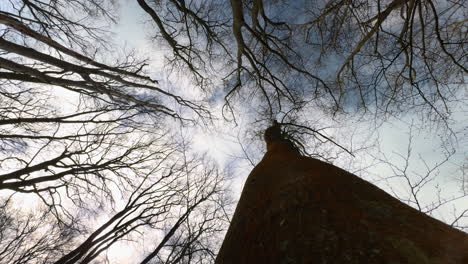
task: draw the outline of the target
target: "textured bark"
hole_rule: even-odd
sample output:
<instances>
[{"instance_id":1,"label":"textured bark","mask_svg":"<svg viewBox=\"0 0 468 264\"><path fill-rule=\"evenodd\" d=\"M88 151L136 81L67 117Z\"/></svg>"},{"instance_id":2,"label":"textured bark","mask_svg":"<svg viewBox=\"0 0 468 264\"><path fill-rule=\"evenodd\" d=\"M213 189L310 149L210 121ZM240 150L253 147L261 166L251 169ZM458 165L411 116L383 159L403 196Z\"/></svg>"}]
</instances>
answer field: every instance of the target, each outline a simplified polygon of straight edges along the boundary
<instances>
[{"instance_id":1,"label":"textured bark","mask_svg":"<svg viewBox=\"0 0 468 264\"><path fill-rule=\"evenodd\" d=\"M348 172L318 160L302 156L292 149L286 142L280 140L268 144L265 156L248 177L229 229L215 263L221 264L236 263L321 263L436 264L468 264L468 235L426 215L402 203L377 187Z\"/></svg>"}]
</instances>

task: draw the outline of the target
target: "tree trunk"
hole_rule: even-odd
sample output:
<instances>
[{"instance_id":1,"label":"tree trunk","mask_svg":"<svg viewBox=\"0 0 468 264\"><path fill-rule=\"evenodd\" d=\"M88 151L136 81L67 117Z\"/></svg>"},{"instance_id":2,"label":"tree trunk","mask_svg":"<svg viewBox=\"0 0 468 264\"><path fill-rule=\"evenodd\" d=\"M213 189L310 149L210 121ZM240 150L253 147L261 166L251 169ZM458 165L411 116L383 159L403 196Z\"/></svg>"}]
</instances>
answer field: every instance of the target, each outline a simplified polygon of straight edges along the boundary
<instances>
[{"instance_id":1,"label":"tree trunk","mask_svg":"<svg viewBox=\"0 0 468 264\"><path fill-rule=\"evenodd\" d=\"M318 160L302 156L291 148L289 144L283 140L268 143L267 152L262 160L253 170L247 180L230 226L216 261L217 264L280 263L370 263L447 264L468 264L468 234L453 228L418 211L404 204L375 186L348 172Z\"/></svg>"}]
</instances>

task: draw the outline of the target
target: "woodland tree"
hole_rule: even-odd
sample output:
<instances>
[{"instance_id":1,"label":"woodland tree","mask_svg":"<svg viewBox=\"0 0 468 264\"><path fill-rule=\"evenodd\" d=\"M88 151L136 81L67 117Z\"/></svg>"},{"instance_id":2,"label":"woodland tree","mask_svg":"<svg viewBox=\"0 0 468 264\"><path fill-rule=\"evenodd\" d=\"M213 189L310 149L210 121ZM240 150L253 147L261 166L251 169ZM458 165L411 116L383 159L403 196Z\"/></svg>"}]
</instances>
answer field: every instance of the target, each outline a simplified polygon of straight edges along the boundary
<instances>
[{"instance_id":1,"label":"woodland tree","mask_svg":"<svg viewBox=\"0 0 468 264\"><path fill-rule=\"evenodd\" d=\"M135 0L153 27L147 32L168 50L164 70L182 73L191 79L190 88L205 97L188 96L186 91L172 89L159 83L146 58L141 58L138 53L112 45L108 24L116 24L118 4L111 0L7 0L0 5L0 257L10 263L76 263L105 262L110 248L123 241L141 241L149 234L157 237L136 263L203 263L213 261L218 246L215 238L222 234L229 216L230 203L225 188L227 173L205 156L193 153L186 139L177 137L173 128L193 124L211 127L217 118L231 124L240 124L239 119L247 120L246 133L239 141L258 138L258 132L276 118L302 153L333 162L341 153L353 155L367 146L352 146L327 134L323 116L332 120L340 116L357 117L380 124L389 118L416 112L452 139L460 136L452 117L456 109L466 107L467 17L466 1L399 0L379 1L291 1L233 0L229 1ZM37 211L16 205L30 196ZM223 105L220 115L209 107L218 103ZM106 218L91 224L86 221L99 216ZM247 118L241 114L253 110Z\"/></svg>"},{"instance_id":2,"label":"woodland tree","mask_svg":"<svg viewBox=\"0 0 468 264\"><path fill-rule=\"evenodd\" d=\"M138 0L139 4L157 26L154 36L171 49L172 53L167 58L169 63L190 72L199 87L207 87L214 71L221 71L226 91L224 95L227 110L235 102L235 98L255 95L262 107L258 112L273 117L281 112L299 111L309 105L328 108L331 113L361 110L383 115L404 113L412 109L421 109L443 122L450 116L450 102L460 99L460 90L464 84L464 76L467 72L466 63L466 1L348 1L264 1L260 0L200 1L169 0L165 1Z\"/></svg>"},{"instance_id":3,"label":"woodland tree","mask_svg":"<svg viewBox=\"0 0 468 264\"><path fill-rule=\"evenodd\" d=\"M191 116L209 118L209 112L194 100L188 100L157 86L157 82L145 72L146 62L136 58L132 52L119 56L112 53L114 49L106 40L109 34L101 25L115 20L113 1L2 1L0 13L0 96L0 209L0 258L7 263L91 263L108 261L108 249L117 243L141 242L150 235L153 239L139 253L134 262L161 261L167 263L188 261L196 262L213 260L218 240L214 239L221 234L230 207L224 183L227 174L208 158L191 151L187 139L178 137L166 124L175 120L181 124L189 119L178 113L189 110Z\"/></svg>"}]
</instances>

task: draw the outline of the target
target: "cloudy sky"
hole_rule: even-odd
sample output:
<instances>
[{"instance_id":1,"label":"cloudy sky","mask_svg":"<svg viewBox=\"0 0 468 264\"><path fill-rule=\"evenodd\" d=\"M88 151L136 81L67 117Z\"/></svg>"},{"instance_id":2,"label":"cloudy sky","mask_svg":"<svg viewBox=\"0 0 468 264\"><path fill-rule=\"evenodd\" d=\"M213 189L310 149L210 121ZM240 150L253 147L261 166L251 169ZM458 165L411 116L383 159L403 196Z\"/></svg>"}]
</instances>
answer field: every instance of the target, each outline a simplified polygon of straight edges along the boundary
<instances>
[{"instance_id":1,"label":"cloudy sky","mask_svg":"<svg viewBox=\"0 0 468 264\"><path fill-rule=\"evenodd\" d=\"M428 205L435 201L435 195L438 191L445 200L462 194L459 180L462 175L460 167L466 161L468 150L467 129L468 119L468 110L464 104L454 108L452 128L458 135L451 138L446 130L429 125L416 114L408 115L398 119L390 117L387 122L375 128L375 124L358 122L357 120L347 119L341 120L337 129L325 130L332 136L348 146L378 142L380 147L358 152L355 158L343 156L342 160L333 161L336 165L352 171L389 192L402 198L410 197L410 189L407 180L403 178L394 177L405 165L405 158L409 154L407 174L410 178L412 184L416 183L430 171L429 177L431 180L421 190L418 196L424 204ZM188 80L167 75L162 67L165 53L164 46L150 40L152 33L156 28L134 1L122 1L120 11L120 20L115 30L116 41L120 44L124 43L129 48L135 48L139 54L150 57L152 61L151 70L155 78L180 89L175 91L187 91L191 84ZM246 129L242 122L237 126L224 122L218 113L218 119L215 123L216 130L190 129L196 148L202 151L206 151L223 166L229 165L235 168L235 176L232 186L234 196L239 197L243 183L252 167L246 159L242 147L249 148L246 142L239 142L238 138L242 136ZM432 212L434 216L447 222L451 221L454 208L460 212L468 208L468 199L464 198L450 203L436 211ZM264 151L264 146L257 143L251 157L254 161L258 161ZM338 137L352 130L356 133L352 138ZM389 165L382 162L384 158L394 165L393 169ZM218 111L221 105L213 105L213 111ZM410 137L411 126L411 153L408 152ZM450 158L444 162L448 154ZM443 163L433 170L439 163ZM379 163L374 159L380 159ZM372 133L367 132L376 130Z\"/></svg>"},{"instance_id":2,"label":"cloudy sky","mask_svg":"<svg viewBox=\"0 0 468 264\"><path fill-rule=\"evenodd\" d=\"M323 128L321 132L353 152L354 157L328 142L310 150L314 153L328 153L329 157L328 161L373 183L406 203L450 224L465 211L465 215L458 220L457 227L468 227L468 107L462 104L451 106L451 119L447 121L451 130L414 111L398 117L388 116L385 123L355 115L337 114L333 119L323 109L310 107L299 116L317 128ZM267 128L269 121L258 116L258 102L250 98L238 101L236 108L236 122L226 121L222 114L225 91L222 80L213 73L213 93L203 94L190 79L190 73L178 72L170 72L165 63L165 55L170 52L164 44L152 39L157 32L156 26L138 5L137 1L125 0L118 0L120 5L117 25L110 26L109 31L113 38L112 52L126 53L131 50L135 51L139 58L149 58L149 65L145 68L152 78L159 81L159 87L192 100L203 99L208 103L214 118L213 123L206 126L182 125L178 122L162 124L170 127L178 136L182 135L193 142L192 147L199 153L205 152L222 167L232 173L233 177L230 181L230 186L234 199L239 199L244 182L252 169L261 159L265 151L265 145L262 139L262 131ZM153 230L141 236L136 235L135 239L138 243L119 242L111 247L107 255L114 263L128 263L132 260L138 260L145 248L150 250L161 234ZM60 98L60 107L69 108L66 112L74 111L79 95L54 86L53 94ZM18 194L14 208L20 210L35 209L37 197ZM323 63L324 67L315 69L325 75L337 70L340 64L340 59L332 56ZM98 226L105 222L111 216L104 213L83 217L91 227ZM110 64L115 62L105 60L119 56L110 56L98 59ZM301 6L297 0L291 7L300 9ZM117 200L117 207L121 208L125 200ZM467 86L462 92L465 99L468 95ZM305 52L314 55L314 49ZM287 78L291 77L287 68ZM300 15L294 18L301 21ZM2 194L9 195L8 190ZM0 9L4 8L0 2ZM138 136L133 134L129 138ZM437 206L442 202L443 206Z\"/></svg>"},{"instance_id":3,"label":"cloudy sky","mask_svg":"<svg viewBox=\"0 0 468 264\"><path fill-rule=\"evenodd\" d=\"M462 166L468 166L468 109L466 105L453 106L452 119L449 124L454 134L442 127L437 127L423 118L419 113L411 113L398 118L390 117L384 123L378 124L355 117L344 116L331 119L317 109L310 109L310 119L330 127L321 131L344 146L355 151L355 157L342 152L332 163L343 168L373 183L395 196L415 207L412 191L418 191L417 196L423 211L430 210L440 199L450 201L429 214L449 224L464 211L468 209L468 196L464 198L462 177L467 175L463 175ZM237 199L241 192L244 182L254 165L259 162L265 151L265 146L262 140L261 130L266 128L265 122L252 134L251 128L253 121L250 114L255 106L255 102L245 102L244 107L237 109L238 115L237 124L225 121L221 114L223 90L219 88L210 99L211 107L215 117L212 127L181 127L177 124L173 124L175 130L181 131L193 140L193 147L200 152L206 152L222 167L228 167L234 176L231 182L232 195ZM152 40L156 27L135 1L120 0L119 17L118 24L110 28L114 38L116 48L122 48L128 51L134 49L139 56L150 58L150 64L147 68L152 78L159 80L160 87L189 98L199 98L198 89L192 89L193 83L182 73L170 73L164 66L164 57L167 51L164 45ZM110 248L109 256L118 263L125 259L130 259L139 254L139 246L118 243ZM92 220L96 226L109 216L102 215ZM457 224L468 227L468 214ZM25 199L18 207L31 202ZM326 145L336 152L336 147L330 144ZM70 94L63 93L63 98L70 98ZM404 171L407 178L401 177ZM142 240L143 247L148 243ZM468 93L465 86L463 93ZM150 247L153 241L148 241Z\"/></svg>"}]
</instances>

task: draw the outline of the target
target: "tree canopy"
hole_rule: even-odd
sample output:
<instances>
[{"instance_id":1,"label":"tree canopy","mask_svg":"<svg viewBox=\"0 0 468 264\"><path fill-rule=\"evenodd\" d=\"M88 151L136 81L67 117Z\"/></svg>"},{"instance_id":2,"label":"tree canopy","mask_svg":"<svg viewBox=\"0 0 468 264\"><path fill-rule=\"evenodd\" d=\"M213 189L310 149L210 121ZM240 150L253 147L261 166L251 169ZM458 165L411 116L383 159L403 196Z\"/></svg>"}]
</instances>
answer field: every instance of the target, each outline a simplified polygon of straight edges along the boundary
<instances>
[{"instance_id":1,"label":"tree canopy","mask_svg":"<svg viewBox=\"0 0 468 264\"><path fill-rule=\"evenodd\" d=\"M212 263L231 215L233 204L229 189L233 168L198 150L192 142L194 132L229 131L240 147L239 155L253 166L263 150L260 133L276 119L288 138L302 154L333 162L345 157L355 164L357 154L379 148L352 126L346 121L369 124L372 133L392 118L417 118L417 124L407 124L412 139L416 129L431 127L429 134L441 134L442 161L426 165L423 174L407 170L411 163L411 140L402 166L390 161L384 150L359 160L371 159L387 166L410 190L408 197L397 190L394 195L428 214L443 205L452 205L459 209L448 222L461 229L467 228L468 210L455 203L466 197L466 162L451 161L454 155L466 150L466 127L460 127L460 115L466 114L468 98L466 94L468 10L466 1L398 0L360 1L234 0L227 1L139 0L131 2L112 0L8 0L0 3L0 258L9 263L90 263L113 262L112 249L137 244L133 263ZM428 207L420 204L420 190L438 177L439 167L450 162L459 166L456 180L462 194L451 197L439 195L437 203ZM128 9L135 24L133 30L147 35L148 52L165 58L157 64L138 47L129 47L115 40L120 19L130 5L137 9ZM361 136L359 145L350 139Z\"/></svg>"}]
</instances>

